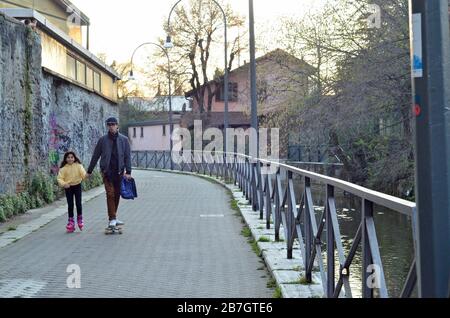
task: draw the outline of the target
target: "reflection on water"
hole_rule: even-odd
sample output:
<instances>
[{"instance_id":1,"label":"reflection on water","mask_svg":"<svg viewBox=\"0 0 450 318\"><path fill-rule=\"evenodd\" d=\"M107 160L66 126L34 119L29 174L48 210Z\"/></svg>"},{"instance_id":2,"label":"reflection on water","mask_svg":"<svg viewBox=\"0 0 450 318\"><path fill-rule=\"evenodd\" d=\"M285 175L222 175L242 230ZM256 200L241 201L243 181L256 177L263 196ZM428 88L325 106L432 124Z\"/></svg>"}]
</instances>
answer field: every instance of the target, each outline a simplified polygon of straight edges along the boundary
<instances>
[{"instance_id":1,"label":"reflection on water","mask_svg":"<svg viewBox=\"0 0 450 318\"><path fill-rule=\"evenodd\" d=\"M399 297L402 289L405 282L414 256L414 252L411 219L403 214L375 205L374 208L374 218L378 240L389 297ZM345 257L347 257L361 221L361 200L352 195L346 194L336 189L335 197L340 231ZM362 284L361 280L362 274L362 268L361 243L350 267L350 283L353 297L361 297ZM312 190L313 199L316 213L316 218L318 225L323 212L325 195L324 186L317 185L313 185ZM294 179L295 190L297 201L300 202L303 187L301 183ZM337 251L336 254L336 280L338 277L339 265ZM323 259L326 271L326 246L323 246ZM326 229L322 236L322 243L326 244Z\"/></svg>"}]
</instances>

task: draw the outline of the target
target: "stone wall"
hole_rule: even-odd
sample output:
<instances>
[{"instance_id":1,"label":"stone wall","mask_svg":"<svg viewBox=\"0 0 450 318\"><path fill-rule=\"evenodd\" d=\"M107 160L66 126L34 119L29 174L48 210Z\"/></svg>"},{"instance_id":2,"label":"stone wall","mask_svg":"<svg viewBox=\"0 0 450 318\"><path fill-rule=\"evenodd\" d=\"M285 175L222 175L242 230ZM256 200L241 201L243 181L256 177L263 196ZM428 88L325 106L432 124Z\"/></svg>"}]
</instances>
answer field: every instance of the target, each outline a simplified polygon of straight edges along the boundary
<instances>
[{"instance_id":1,"label":"stone wall","mask_svg":"<svg viewBox=\"0 0 450 318\"><path fill-rule=\"evenodd\" d=\"M50 171L56 173L64 153L70 149L76 152L86 168L90 161L92 153L96 145L99 138L106 133L105 121L108 117L117 116L117 106L99 96L44 72L42 77L41 88L42 103L43 107L42 126L47 128L44 131L44 138L47 142L44 145L44 152L48 153L47 160L49 164Z\"/></svg>"},{"instance_id":2,"label":"stone wall","mask_svg":"<svg viewBox=\"0 0 450 318\"><path fill-rule=\"evenodd\" d=\"M65 151L74 150L86 166L89 162L97 140L106 130L104 122L108 116L118 116L118 109L116 105L97 95L43 71L41 65L41 45L39 35L21 23L0 14L0 194L17 192L23 189L23 185L39 170L48 173L55 173Z\"/></svg>"}]
</instances>

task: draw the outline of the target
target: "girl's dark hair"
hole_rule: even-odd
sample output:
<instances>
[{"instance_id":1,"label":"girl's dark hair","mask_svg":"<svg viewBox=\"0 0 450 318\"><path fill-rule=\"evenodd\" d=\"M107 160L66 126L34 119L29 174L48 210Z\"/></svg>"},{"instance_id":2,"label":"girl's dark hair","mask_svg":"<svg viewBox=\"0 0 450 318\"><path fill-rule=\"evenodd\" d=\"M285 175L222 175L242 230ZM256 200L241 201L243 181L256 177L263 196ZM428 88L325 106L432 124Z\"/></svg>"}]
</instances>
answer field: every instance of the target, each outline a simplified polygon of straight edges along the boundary
<instances>
[{"instance_id":1,"label":"girl's dark hair","mask_svg":"<svg viewBox=\"0 0 450 318\"><path fill-rule=\"evenodd\" d=\"M62 162L60 168L63 168L67 163L66 161L68 156L72 154L75 159L74 163L77 163L82 164L80 160L77 156L73 151L69 151L64 154L64 157Z\"/></svg>"}]
</instances>

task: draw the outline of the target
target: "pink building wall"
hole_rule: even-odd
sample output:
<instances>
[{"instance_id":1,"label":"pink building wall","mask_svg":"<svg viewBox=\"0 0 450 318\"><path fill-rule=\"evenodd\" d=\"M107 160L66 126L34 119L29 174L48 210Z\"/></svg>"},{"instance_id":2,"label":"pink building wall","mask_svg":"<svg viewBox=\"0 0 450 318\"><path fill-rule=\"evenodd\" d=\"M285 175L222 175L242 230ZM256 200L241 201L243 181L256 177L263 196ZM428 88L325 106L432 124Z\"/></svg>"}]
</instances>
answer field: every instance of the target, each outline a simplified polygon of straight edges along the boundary
<instances>
[{"instance_id":1,"label":"pink building wall","mask_svg":"<svg viewBox=\"0 0 450 318\"><path fill-rule=\"evenodd\" d=\"M229 83L238 83L238 101L229 101L229 112L245 112L249 109L248 105L250 105L248 94L250 90L248 86L249 82L248 78L249 76L247 72L240 71L230 73L229 78ZM212 112L223 112L225 107L224 102L216 101L216 97L214 95L212 103ZM199 111L199 106L196 100L194 98L193 105L193 111ZM208 100L208 93L205 93L204 103L205 111L207 110ZM211 88L213 92L216 90L216 85L212 83Z\"/></svg>"},{"instance_id":2,"label":"pink building wall","mask_svg":"<svg viewBox=\"0 0 450 318\"><path fill-rule=\"evenodd\" d=\"M164 125L160 125L150 126L130 126L129 129L128 134L132 151L170 151L170 127L168 124ZM181 126L178 124L174 124L174 130ZM163 134L163 126L165 126L165 137ZM143 137L141 137L141 127L143 130ZM136 128L136 135L134 135L134 128Z\"/></svg>"},{"instance_id":3,"label":"pink building wall","mask_svg":"<svg viewBox=\"0 0 450 318\"><path fill-rule=\"evenodd\" d=\"M311 77L314 72L314 68L308 64L281 50L276 50L257 60L257 76L258 108L260 113L264 113L269 112L284 106L290 101L302 96L306 96L313 88L311 82ZM234 70L229 73L229 83L238 83L238 95L237 101L229 101L229 112L241 112L250 113L250 72L249 63L243 66ZM224 112L224 101L217 101L214 95L212 103L212 112ZM193 112L199 112L199 106L195 98L193 100ZM208 94L206 91L204 101L205 112L207 111L208 99ZM214 93L216 88L213 82L210 87Z\"/></svg>"}]
</instances>

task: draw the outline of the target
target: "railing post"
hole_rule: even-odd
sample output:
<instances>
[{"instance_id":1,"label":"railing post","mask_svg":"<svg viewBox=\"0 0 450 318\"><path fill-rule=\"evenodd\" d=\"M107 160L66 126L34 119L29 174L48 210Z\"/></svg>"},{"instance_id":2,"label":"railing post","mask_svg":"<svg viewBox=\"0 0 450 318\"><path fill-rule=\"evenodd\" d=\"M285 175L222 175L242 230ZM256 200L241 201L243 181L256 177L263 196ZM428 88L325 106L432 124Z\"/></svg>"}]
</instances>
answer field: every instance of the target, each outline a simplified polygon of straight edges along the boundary
<instances>
[{"instance_id":1,"label":"railing post","mask_svg":"<svg viewBox=\"0 0 450 318\"><path fill-rule=\"evenodd\" d=\"M257 168L256 163L252 163L252 173L251 184L252 192L251 190L252 196L252 205L253 211L257 211L259 207L258 206L258 197L257 193L258 189L257 178Z\"/></svg>"},{"instance_id":2,"label":"railing post","mask_svg":"<svg viewBox=\"0 0 450 318\"><path fill-rule=\"evenodd\" d=\"M152 152L152 160L155 166L154 166L156 169L156 152Z\"/></svg>"},{"instance_id":3,"label":"railing post","mask_svg":"<svg viewBox=\"0 0 450 318\"><path fill-rule=\"evenodd\" d=\"M374 294L373 293L373 289L369 287L367 283L369 278L368 267L373 264L373 260L370 248L369 238L367 229L367 225L366 221L368 217L373 217L373 203L362 198L362 221L361 219L362 225L362 259L362 298L373 298Z\"/></svg>"},{"instance_id":4,"label":"railing post","mask_svg":"<svg viewBox=\"0 0 450 318\"><path fill-rule=\"evenodd\" d=\"M275 239L277 242L280 240L280 236L281 214L281 207L283 199L281 183L281 169L278 169L276 176L275 183L276 183L275 188L275 194L274 192L275 200L274 220L275 234Z\"/></svg>"},{"instance_id":5,"label":"railing post","mask_svg":"<svg viewBox=\"0 0 450 318\"><path fill-rule=\"evenodd\" d=\"M164 151L162 152L163 156L163 169L166 169L166 152Z\"/></svg>"},{"instance_id":6,"label":"railing post","mask_svg":"<svg viewBox=\"0 0 450 318\"><path fill-rule=\"evenodd\" d=\"M310 207L309 206L308 193L307 189L311 187L311 182L309 177L305 177L305 195L304 193L305 201L304 226L305 226L305 268L306 274L305 272L305 277L308 282L312 282L312 270L308 270L309 265L311 261L312 253L312 228L309 211Z\"/></svg>"},{"instance_id":7,"label":"railing post","mask_svg":"<svg viewBox=\"0 0 450 318\"><path fill-rule=\"evenodd\" d=\"M209 176L212 177L213 174L214 164L215 159L213 157L211 153L211 157L208 163L207 164L209 172ZM211 166L212 164L212 168Z\"/></svg>"},{"instance_id":8,"label":"railing post","mask_svg":"<svg viewBox=\"0 0 450 318\"><path fill-rule=\"evenodd\" d=\"M258 201L260 213L260 219L263 220L264 218L264 182L262 174L261 167L262 163L258 161Z\"/></svg>"},{"instance_id":9,"label":"railing post","mask_svg":"<svg viewBox=\"0 0 450 318\"><path fill-rule=\"evenodd\" d=\"M237 183L237 173L238 169L237 156L235 153L233 156L233 181L235 186Z\"/></svg>"},{"instance_id":10,"label":"railing post","mask_svg":"<svg viewBox=\"0 0 450 318\"><path fill-rule=\"evenodd\" d=\"M272 180L271 176L268 174L266 176L266 191L265 195L266 199L265 203L266 211L266 228L269 229L271 228L270 223L272 212L272 194L273 194L271 182Z\"/></svg>"},{"instance_id":11,"label":"railing post","mask_svg":"<svg viewBox=\"0 0 450 318\"><path fill-rule=\"evenodd\" d=\"M216 178L220 177L219 176L219 171L220 163L218 159L217 159L218 157L216 153L215 158L216 156L215 165L214 163L215 168Z\"/></svg>"},{"instance_id":12,"label":"railing post","mask_svg":"<svg viewBox=\"0 0 450 318\"><path fill-rule=\"evenodd\" d=\"M287 248L287 258L292 260L293 256L293 247L294 239L295 223L294 212L296 208L296 203L294 190L293 179L293 175L292 171L288 171L287 174L287 203L288 207L285 211L285 216L286 224L282 224L286 228L287 238L286 236Z\"/></svg>"},{"instance_id":13,"label":"railing post","mask_svg":"<svg viewBox=\"0 0 450 318\"><path fill-rule=\"evenodd\" d=\"M241 157L241 160L239 164L239 185L241 190L245 193L244 180L244 163Z\"/></svg>"},{"instance_id":14,"label":"railing post","mask_svg":"<svg viewBox=\"0 0 450 318\"><path fill-rule=\"evenodd\" d=\"M326 220L327 242L327 289L326 293L328 298L332 298L334 294L335 290L335 249L334 232L331 213L332 213L329 204L329 200L334 198L334 187L330 185L326 185L326 201L325 205L326 213Z\"/></svg>"},{"instance_id":15,"label":"railing post","mask_svg":"<svg viewBox=\"0 0 450 318\"><path fill-rule=\"evenodd\" d=\"M248 185L248 163L247 158L245 158L244 169L244 178L243 176L244 182L244 192L243 190L246 200L249 200Z\"/></svg>"}]
</instances>

